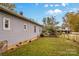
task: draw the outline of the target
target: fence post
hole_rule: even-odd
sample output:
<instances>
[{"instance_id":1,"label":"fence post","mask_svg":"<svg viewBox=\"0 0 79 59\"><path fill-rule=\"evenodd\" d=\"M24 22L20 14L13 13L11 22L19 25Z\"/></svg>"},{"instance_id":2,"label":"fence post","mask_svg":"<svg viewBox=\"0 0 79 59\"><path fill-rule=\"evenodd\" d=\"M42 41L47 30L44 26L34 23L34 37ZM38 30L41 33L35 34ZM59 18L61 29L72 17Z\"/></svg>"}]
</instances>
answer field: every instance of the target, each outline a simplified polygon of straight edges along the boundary
<instances>
[{"instance_id":1,"label":"fence post","mask_svg":"<svg viewBox=\"0 0 79 59\"><path fill-rule=\"evenodd\" d=\"M75 40L77 40L77 37L75 33Z\"/></svg>"}]
</instances>

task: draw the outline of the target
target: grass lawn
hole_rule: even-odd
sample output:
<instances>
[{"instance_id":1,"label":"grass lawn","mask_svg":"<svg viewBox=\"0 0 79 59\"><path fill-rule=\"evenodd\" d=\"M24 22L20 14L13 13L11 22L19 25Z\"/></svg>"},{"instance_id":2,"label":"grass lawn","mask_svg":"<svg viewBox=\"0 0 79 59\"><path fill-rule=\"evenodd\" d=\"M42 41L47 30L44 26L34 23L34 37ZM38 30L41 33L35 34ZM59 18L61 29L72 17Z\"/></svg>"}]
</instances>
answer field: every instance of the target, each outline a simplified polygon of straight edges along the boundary
<instances>
[{"instance_id":1,"label":"grass lawn","mask_svg":"<svg viewBox=\"0 0 79 59\"><path fill-rule=\"evenodd\" d=\"M67 55L65 56L70 55L72 55L70 56L75 55L79 55L79 45L76 43L72 41L66 39L60 38L48 37L44 37L42 38L37 39L39 40L32 41L32 42L22 46L13 51L8 51L2 54L2 55L11 56L56 56L65 55L63 56Z\"/></svg>"}]
</instances>

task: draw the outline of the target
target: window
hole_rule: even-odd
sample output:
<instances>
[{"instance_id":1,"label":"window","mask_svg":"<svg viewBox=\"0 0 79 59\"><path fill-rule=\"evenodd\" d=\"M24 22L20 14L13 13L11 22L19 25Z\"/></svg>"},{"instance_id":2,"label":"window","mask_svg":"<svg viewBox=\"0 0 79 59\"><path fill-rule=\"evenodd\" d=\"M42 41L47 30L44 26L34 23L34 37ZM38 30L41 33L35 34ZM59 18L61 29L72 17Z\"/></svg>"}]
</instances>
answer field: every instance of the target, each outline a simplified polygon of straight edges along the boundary
<instances>
[{"instance_id":1,"label":"window","mask_svg":"<svg viewBox=\"0 0 79 59\"><path fill-rule=\"evenodd\" d=\"M24 30L28 29L27 28L27 25L25 23L24 25Z\"/></svg>"},{"instance_id":2,"label":"window","mask_svg":"<svg viewBox=\"0 0 79 59\"><path fill-rule=\"evenodd\" d=\"M9 18L5 18L4 16L3 21L3 29L6 30L10 30L10 19Z\"/></svg>"},{"instance_id":3,"label":"window","mask_svg":"<svg viewBox=\"0 0 79 59\"><path fill-rule=\"evenodd\" d=\"M34 31L36 34L36 26L34 26Z\"/></svg>"},{"instance_id":4,"label":"window","mask_svg":"<svg viewBox=\"0 0 79 59\"><path fill-rule=\"evenodd\" d=\"M24 29L26 29L26 25L24 25Z\"/></svg>"},{"instance_id":5,"label":"window","mask_svg":"<svg viewBox=\"0 0 79 59\"><path fill-rule=\"evenodd\" d=\"M8 28L9 26L8 25L9 21L7 19L5 22L5 27Z\"/></svg>"}]
</instances>

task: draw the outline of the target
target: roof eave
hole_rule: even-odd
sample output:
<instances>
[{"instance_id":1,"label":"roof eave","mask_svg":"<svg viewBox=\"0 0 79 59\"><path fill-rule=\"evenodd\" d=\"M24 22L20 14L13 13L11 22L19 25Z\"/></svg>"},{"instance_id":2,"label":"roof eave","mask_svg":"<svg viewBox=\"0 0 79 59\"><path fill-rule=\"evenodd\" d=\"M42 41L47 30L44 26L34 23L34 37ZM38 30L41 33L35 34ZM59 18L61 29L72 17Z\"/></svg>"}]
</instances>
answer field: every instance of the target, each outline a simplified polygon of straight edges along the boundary
<instances>
[{"instance_id":1,"label":"roof eave","mask_svg":"<svg viewBox=\"0 0 79 59\"><path fill-rule=\"evenodd\" d=\"M9 13L9 14L14 15L17 17L18 17L30 22L40 26L43 26L39 24L33 21L32 21L29 19L25 17L24 16L14 12L15 11L12 11L1 6L0 5L0 10L2 10Z\"/></svg>"}]
</instances>

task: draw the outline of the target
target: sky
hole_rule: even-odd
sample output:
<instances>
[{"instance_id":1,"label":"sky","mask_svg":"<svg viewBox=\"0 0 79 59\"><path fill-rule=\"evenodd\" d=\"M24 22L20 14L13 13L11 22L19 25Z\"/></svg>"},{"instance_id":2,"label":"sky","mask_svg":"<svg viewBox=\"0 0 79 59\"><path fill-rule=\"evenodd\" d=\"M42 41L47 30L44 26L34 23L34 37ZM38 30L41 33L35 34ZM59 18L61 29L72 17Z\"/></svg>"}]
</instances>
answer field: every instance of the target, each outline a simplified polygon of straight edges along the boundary
<instances>
[{"instance_id":1,"label":"sky","mask_svg":"<svg viewBox=\"0 0 79 59\"><path fill-rule=\"evenodd\" d=\"M63 17L64 17L66 13L71 12L75 12L79 11L79 3L15 3L16 7L15 11L16 10L18 12L23 12L23 14L25 17L34 19L37 23L43 24L42 21L44 17L50 16L54 16L57 22L58 20L60 26L63 22Z\"/></svg>"}]
</instances>

